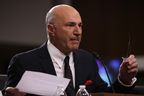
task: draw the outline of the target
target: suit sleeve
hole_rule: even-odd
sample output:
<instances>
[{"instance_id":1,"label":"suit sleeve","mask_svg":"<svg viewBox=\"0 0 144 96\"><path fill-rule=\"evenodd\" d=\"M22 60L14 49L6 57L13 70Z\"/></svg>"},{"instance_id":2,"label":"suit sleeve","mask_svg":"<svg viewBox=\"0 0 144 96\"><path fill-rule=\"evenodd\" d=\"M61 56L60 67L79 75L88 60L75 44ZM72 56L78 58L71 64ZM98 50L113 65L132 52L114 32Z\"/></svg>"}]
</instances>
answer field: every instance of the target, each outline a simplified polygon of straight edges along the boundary
<instances>
[{"instance_id":1,"label":"suit sleeve","mask_svg":"<svg viewBox=\"0 0 144 96\"><path fill-rule=\"evenodd\" d=\"M8 77L8 79L6 83L6 86L4 87L15 87L18 83L22 76L24 72L24 69L21 63L20 64L20 60L19 56L14 56L11 60L9 65L7 73Z\"/></svg>"}]
</instances>

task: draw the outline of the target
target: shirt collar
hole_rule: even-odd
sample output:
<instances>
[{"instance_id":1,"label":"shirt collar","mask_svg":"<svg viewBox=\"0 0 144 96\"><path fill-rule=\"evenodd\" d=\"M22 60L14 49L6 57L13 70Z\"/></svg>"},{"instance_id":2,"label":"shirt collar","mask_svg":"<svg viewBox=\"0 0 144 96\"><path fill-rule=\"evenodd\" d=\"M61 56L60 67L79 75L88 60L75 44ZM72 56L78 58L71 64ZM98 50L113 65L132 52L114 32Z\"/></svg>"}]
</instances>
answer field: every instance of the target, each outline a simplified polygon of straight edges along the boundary
<instances>
[{"instance_id":1,"label":"shirt collar","mask_svg":"<svg viewBox=\"0 0 144 96\"><path fill-rule=\"evenodd\" d=\"M63 62L65 57L67 56L64 54L58 49L49 41L47 43L47 47L53 62L57 62L57 63L61 68L63 66ZM70 62L72 62L73 58L72 59L73 54L72 51L69 55L70 59Z\"/></svg>"}]
</instances>

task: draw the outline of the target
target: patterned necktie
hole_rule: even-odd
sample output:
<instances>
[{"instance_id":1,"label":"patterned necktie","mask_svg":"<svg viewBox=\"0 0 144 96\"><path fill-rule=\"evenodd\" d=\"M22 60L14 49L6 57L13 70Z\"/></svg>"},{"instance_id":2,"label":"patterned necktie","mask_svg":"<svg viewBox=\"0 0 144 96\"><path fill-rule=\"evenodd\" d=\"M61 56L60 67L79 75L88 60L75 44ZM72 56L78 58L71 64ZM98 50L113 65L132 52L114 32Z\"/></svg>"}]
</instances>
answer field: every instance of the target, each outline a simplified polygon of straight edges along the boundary
<instances>
[{"instance_id":1,"label":"patterned necktie","mask_svg":"<svg viewBox=\"0 0 144 96\"><path fill-rule=\"evenodd\" d=\"M73 81L72 74L69 64L69 56L66 56L64 60L65 67L64 68L64 77L70 79L70 81L68 87L66 88L66 92L67 96L75 96L75 93L73 85Z\"/></svg>"}]
</instances>

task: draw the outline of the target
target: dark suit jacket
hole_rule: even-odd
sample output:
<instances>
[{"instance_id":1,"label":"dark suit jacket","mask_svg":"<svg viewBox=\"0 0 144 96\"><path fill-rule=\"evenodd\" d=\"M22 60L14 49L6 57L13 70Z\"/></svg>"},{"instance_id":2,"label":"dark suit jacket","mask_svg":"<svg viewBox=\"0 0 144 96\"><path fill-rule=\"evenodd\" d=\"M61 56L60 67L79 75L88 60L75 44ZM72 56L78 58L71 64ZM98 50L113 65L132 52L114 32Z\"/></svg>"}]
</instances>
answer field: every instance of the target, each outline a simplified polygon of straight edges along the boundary
<instances>
[{"instance_id":1,"label":"dark suit jacket","mask_svg":"<svg viewBox=\"0 0 144 96\"><path fill-rule=\"evenodd\" d=\"M45 42L45 44L38 48L34 49L30 51L21 53L14 56L11 61L8 70L8 82L7 80L6 86L11 86L15 87L19 81L23 74L26 70L42 72L54 75L56 75L56 73L50 57L49 53L47 49L47 45ZM92 82L90 85L86 86L86 87L89 93L94 92L106 91L107 89L107 83L104 82L100 77L98 73L98 68L94 58L92 54L86 51L82 50L79 49L74 51L75 77L75 91L77 91L80 85L84 84L87 80L91 80ZM127 88L121 85L116 81L113 85L116 91L119 92L126 92L128 91L133 87Z\"/></svg>"}]
</instances>

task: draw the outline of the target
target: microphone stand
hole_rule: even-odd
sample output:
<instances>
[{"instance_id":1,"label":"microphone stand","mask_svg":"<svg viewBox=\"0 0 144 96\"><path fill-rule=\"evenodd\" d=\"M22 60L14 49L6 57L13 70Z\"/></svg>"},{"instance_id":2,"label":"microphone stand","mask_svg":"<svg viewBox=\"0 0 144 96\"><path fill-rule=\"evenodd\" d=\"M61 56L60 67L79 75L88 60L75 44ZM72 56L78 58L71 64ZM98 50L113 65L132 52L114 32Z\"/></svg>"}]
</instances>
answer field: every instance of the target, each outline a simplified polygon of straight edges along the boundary
<instances>
[{"instance_id":1,"label":"microphone stand","mask_svg":"<svg viewBox=\"0 0 144 96\"><path fill-rule=\"evenodd\" d=\"M115 93L114 87L113 87L111 79L110 81L110 76L109 76L107 68L105 63L104 62L96 52L92 52L93 55L96 59L100 60L105 70L109 83L112 89L112 92Z\"/></svg>"}]
</instances>

